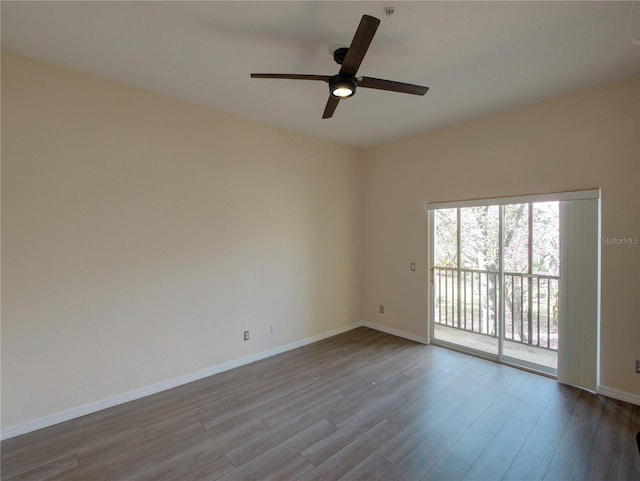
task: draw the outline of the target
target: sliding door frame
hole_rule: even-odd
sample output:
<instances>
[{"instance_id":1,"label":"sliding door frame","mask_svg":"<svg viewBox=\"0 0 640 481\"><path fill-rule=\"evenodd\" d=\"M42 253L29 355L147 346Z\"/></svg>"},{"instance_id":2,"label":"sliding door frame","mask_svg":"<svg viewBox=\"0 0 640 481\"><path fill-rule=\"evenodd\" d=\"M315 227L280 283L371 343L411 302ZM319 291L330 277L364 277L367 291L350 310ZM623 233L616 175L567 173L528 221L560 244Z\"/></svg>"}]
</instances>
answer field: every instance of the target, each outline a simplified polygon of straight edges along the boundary
<instances>
[{"instance_id":1,"label":"sliding door frame","mask_svg":"<svg viewBox=\"0 0 640 481\"><path fill-rule=\"evenodd\" d=\"M594 189L588 190L509 197L492 198L460 201L425 203L428 225L428 271L429 275L428 286L428 333L430 343L457 350L526 370L557 378L557 374L550 369L521 360L517 360L504 355L504 328L506 309L503 288L505 284L505 278L503 253L504 241L504 205L529 203L529 258L532 254L531 238L532 232L531 226L532 220L531 211L533 203L542 202L581 200L592 198L600 198L600 189ZM482 206L497 205L499 209L499 243L498 247L500 287L499 318L497 323L498 351L496 355L445 341L435 339L435 288L434 284L435 250L435 211L439 209L449 209ZM458 211L457 235L458 267L460 262L460 216ZM529 271L531 271L531 264L529 259Z\"/></svg>"}]
</instances>

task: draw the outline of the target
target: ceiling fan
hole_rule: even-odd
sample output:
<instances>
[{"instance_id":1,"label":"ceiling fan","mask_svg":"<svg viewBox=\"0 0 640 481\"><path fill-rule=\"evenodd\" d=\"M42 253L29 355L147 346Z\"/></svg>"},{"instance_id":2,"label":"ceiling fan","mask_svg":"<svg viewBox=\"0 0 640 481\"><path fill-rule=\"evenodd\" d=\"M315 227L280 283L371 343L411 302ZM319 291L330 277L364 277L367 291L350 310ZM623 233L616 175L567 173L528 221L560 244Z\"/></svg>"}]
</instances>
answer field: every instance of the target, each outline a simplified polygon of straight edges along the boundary
<instances>
[{"instance_id":1,"label":"ceiling fan","mask_svg":"<svg viewBox=\"0 0 640 481\"><path fill-rule=\"evenodd\" d=\"M322 119L331 118L340 100L348 98L354 95L357 87L391 91L416 95L425 95L429 87L369 77L356 77L357 72L371 43L380 23L380 19L364 14L349 47L338 48L334 53L334 59L341 67L337 75L276 74L252 73L250 78L285 79L323 81L329 84L330 95L323 113Z\"/></svg>"}]
</instances>

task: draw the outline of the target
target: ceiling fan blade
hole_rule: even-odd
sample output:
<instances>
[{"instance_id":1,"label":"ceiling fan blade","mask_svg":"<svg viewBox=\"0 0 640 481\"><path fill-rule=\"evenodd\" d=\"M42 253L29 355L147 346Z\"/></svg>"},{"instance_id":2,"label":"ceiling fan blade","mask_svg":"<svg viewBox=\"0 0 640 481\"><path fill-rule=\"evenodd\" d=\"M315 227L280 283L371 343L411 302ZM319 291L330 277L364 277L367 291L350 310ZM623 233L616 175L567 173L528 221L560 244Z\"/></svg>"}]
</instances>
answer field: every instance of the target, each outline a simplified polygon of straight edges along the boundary
<instances>
[{"instance_id":1,"label":"ceiling fan blade","mask_svg":"<svg viewBox=\"0 0 640 481\"><path fill-rule=\"evenodd\" d=\"M393 81L369 77L361 77L358 81L358 87L377 89L416 95L425 95L429 88L429 87Z\"/></svg>"},{"instance_id":2,"label":"ceiling fan blade","mask_svg":"<svg viewBox=\"0 0 640 481\"><path fill-rule=\"evenodd\" d=\"M335 97L331 96L329 96L322 118L324 119L331 118L337 107L339 102L339 99Z\"/></svg>"},{"instance_id":3,"label":"ceiling fan blade","mask_svg":"<svg viewBox=\"0 0 640 481\"><path fill-rule=\"evenodd\" d=\"M322 81L329 82L331 76L323 75L316 75L294 74L276 74L256 73L252 73L250 78L284 79L309 80Z\"/></svg>"},{"instance_id":4,"label":"ceiling fan blade","mask_svg":"<svg viewBox=\"0 0 640 481\"><path fill-rule=\"evenodd\" d=\"M363 16L342 64L340 71L340 75L346 75L355 76L370 45L380 23L380 19L367 15Z\"/></svg>"}]
</instances>

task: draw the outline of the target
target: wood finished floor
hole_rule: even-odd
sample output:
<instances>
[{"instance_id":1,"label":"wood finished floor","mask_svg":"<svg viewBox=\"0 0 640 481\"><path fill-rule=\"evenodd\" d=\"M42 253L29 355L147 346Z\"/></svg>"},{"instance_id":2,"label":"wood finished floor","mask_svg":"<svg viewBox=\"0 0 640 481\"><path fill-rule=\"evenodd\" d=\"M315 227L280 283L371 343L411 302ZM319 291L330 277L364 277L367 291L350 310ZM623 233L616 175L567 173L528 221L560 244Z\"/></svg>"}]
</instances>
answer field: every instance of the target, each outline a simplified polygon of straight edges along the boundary
<instances>
[{"instance_id":1,"label":"wood finished floor","mask_svg":"<svg viewBox=\"0 0 640 481\"><path fill-rule=\"evenodd\" d=\"M137 481L204 480L442 480L640 480L640 457L634 436L640 428L640 407L560 386L553 380L436 347L421 345L362 327L344 334L187 385L2 442L2 480L133 480Z\"/></svg>"}]
</instances>

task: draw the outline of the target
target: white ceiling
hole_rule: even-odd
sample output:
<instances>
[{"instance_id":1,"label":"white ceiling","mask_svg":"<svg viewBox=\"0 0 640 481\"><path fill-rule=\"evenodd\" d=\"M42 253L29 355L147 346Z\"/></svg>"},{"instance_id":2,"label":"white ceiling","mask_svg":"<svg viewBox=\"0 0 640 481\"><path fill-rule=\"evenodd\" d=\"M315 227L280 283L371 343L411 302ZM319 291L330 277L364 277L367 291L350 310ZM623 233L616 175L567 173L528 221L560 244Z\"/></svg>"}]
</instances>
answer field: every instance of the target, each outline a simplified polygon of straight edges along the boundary
<instances>
[{"instance_id":1,"label":"white ceiling","mask_svg":"<svg viewBox=\"0 0 640 481\"><path fill-rule=\"evenodd\" d=\"M632 44L628 32L640 39L640 4L630 24L632 3L626 2L391 2L268 1L248 2L17 2L1 1L2 49L160 93L183 100L346 145L369 147L427 130L443 127L619 78L640 74L640 45ZM334 75L339 69L331 55L335 48L349 45L361 17L365 13L383 20L358 74L430 86L430 91L423 97L360 88L354 98L341 102L331 120L320 119L329 93L325 82L250 79L250 72L299 73ZM383 6L394 5L395 13L387 18Z\"/></svg>"}]
</instances>

